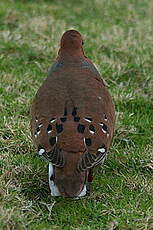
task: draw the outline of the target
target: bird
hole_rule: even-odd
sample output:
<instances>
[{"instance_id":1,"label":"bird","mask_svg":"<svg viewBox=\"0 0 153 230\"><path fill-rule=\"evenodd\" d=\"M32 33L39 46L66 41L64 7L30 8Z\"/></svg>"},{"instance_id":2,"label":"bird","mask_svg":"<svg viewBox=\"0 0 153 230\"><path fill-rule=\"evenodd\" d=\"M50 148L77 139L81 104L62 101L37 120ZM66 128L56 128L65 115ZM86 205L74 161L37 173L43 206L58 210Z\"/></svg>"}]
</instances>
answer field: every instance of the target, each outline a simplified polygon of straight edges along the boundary
<instances>
[{"instance_id":1,"label":"bird","mask_svg":"<svg viewBox=\"0 0 153 230\"><path fill-rule=\"evenodd\" d=\"M32 103L31 110L31 131L32 139L37 150L38 155L48 162L49 185L52 196L59 196L73 198L79 198L88 195L88 182L91 183L93 179L93 171L95 167L103 163L107 155L113 138L115 122L115 107L111 96L104 81L92 61L86 57L83 48L84 41L80 32L73 30L68 30L61 36L60 47L55 61L49 70L48 75L41 86L38 90Z\"/></svg>"}]
</instances>

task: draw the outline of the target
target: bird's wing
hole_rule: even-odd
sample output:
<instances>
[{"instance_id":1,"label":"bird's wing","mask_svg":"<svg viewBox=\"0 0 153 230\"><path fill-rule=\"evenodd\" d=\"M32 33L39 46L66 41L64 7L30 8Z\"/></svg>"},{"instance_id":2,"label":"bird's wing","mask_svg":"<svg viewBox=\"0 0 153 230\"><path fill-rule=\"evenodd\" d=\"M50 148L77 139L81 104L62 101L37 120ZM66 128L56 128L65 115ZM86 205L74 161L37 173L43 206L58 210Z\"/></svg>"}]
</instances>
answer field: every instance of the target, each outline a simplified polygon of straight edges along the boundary
<instances>
[{"instance_id":1,"label":"bird's wing","mask_svg":"<svg viewBox=\"0 0 153 230\"><path fill-rule=\"evenodd\" d=\"M32 135L35 144L38 149L39 154L43 156L57 166L63 166L64 160L63 151L70 152L80 152L82 153L79 164L80 170L84 170L98 164L105 156L111 142L113 134L115 116L114 113L114 108L111 97L108 92L95 67L87 60L83 60L83 61L69 65L70 64L59 62L57 61L52 68L48 78L45 81L38 91L32 106L32 119L31 123Z\"/></svg>"}]
</instances>

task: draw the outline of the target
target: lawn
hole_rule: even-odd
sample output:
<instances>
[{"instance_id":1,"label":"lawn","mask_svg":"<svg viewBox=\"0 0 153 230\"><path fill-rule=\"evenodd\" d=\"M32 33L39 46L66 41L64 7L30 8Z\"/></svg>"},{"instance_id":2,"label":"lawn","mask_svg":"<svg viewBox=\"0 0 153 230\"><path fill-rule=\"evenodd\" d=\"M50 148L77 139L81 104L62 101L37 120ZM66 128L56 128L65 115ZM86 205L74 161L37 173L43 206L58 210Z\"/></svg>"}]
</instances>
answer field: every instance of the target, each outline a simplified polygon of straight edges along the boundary
<instances>
[{"instance_id":1,"label":"lawn","mask_svg":"<svg viewBox=\"0 0 153 230\"><path fill-rule=\"evenodd\" d=\"M64 0L0 0L0 7L0 62L1 66L0 85L0 105L1 109L0 124L0 149L1 153L0 160L1 173L0 184L0 228L4 230L100 230L153 230L153 14L153 1L145 0L141 1L135 0ZM92 187L92 194L85 198L78 200L51 197L48 185L47 163L38 158L31 139L29 126L30 120L30 109L32 100L37 90L45 78L48 70L56 57L59 46L60 37L65 30L74 28L80 31L84 38L84 47L86 55L95 63L107 84L114 101L116 109L116 129L113 142L107 159L104 164L95 170L95 175Z\"/></svg>"}]
</instances>

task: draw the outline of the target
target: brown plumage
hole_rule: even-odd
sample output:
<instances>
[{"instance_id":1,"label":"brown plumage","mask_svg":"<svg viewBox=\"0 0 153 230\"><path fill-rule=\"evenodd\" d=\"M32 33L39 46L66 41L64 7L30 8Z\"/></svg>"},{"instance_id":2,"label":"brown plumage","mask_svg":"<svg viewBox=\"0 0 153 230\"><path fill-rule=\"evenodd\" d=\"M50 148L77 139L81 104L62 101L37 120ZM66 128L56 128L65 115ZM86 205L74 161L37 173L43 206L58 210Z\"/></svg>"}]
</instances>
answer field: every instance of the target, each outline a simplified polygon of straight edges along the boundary
<instances>
[{"instance_id":1,"label":"brown plumage","mask_svg":"<svg viewBox=\"0 0 153 230\"><path fill-rule=\"evenodd\" d=\"M39 154L45 158L50 164L49 179L52 195L61 195L67 197L75 197L85 195L86 193L85 185L88 180L89 173L92 168L103 161L107 153L112 140L114 128L115 118L114 106L110 95L100 75L93 64L84 54L82 46L83 42L80 33L74 30L69 30L64 33L61 40L61 44L57 59L50 70L47 78L39 89L33 102L32 109L32 117L31 126L32 138Z\"/></svg>"}]
</instances>

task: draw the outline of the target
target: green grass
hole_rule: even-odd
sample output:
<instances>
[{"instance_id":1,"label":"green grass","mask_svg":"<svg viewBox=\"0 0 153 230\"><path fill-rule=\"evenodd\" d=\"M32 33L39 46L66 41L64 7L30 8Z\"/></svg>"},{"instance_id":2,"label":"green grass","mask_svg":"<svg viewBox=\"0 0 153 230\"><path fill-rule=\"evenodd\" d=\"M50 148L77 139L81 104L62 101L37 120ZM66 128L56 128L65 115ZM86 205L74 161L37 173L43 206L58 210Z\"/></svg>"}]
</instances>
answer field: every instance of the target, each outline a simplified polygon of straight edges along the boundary
<instances>
[{"instance_id":1,"label":"green grass","mask_svg":"<svg viewBox=\"0 0 153 230\"><path fill-rule=\"evenodd\" d=\"M101 229L112 230L153 230L153 45L152 41L153 35L152 13L153 7L153 2L148 0L139 1L135 0L124 1L118 0L95 0L91 1L75 0L36 0L0 0L0 24L1 32L0 45L1 49L0 56L1 69L0 84L0 104L1 108L0 125L1 156L0 163L1 172L0 187L0 213L1 219L0 228L6 230L20 230L24 229L33 230L97 230ZM64 31L73 28L79 30L86 41L84 46L86 54L97 66L107 84L115 103L117 119L114 139L109 156L104 165L95 170L95 177L91 196L80 200L74 200L59 198L52 198L48 189L47 164L37 157L31 140L29 128L31 102L37 90L45 78L48 69L55 59L59 46L60 37Z\"/></svg>"}]
</instances>

